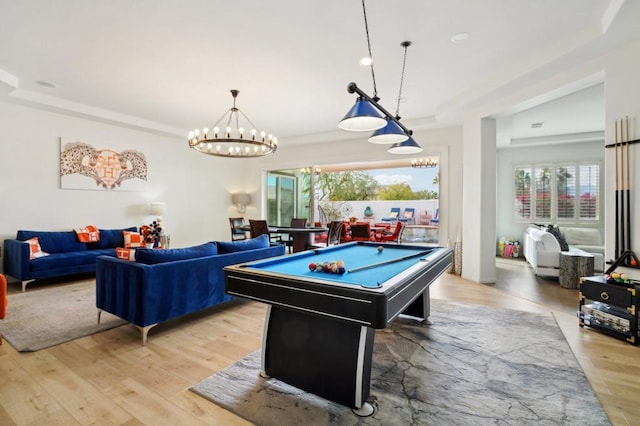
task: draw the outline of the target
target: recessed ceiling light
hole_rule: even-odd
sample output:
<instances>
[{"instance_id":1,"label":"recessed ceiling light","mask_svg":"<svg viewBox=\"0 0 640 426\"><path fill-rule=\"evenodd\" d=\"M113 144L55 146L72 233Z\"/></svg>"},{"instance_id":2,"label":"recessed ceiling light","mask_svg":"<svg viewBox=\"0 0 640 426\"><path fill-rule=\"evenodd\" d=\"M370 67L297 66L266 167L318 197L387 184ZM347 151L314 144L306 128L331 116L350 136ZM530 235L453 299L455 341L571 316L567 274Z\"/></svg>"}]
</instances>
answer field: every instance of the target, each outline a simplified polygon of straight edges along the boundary
<instances>
[{"instance_id":1,"label":"recessed ceiling light","mask_svg":"<svg viewBox=\"0 0 640 426\"><path fill-rule=\"evenodd\" d=\"M368 56L360 59L359 63L363 66L370 66L372 63L372 58Z\"/></svg>"},{"instance_id":2,"label":"recessed ceiling light","mask_svg":"<svg viewBox=\"0 0 640 426\"><path fill-rule=\"evenodd\" d=\"M36 84L49 88L57 88L57 86L55 83L47 81L41 80L39 80L35 82L38 83Z\"/></svg>"},{"instance_id":3,"label":"recessed ceiling light","mask_svg":"<svg viewBox=\"0 0 640 426\"><path fill-rule=\"evenodd\" d=\"M533 123L531 124L531 128L539 128L543 126L543 122L536 122L538 123Z\"/></svg>"},{"instance_id":4,"label":"recessed ceiling light","mask_svg":"<svg viewBox=\"0 0 640 426\"><path fill-rule=\"evenodd\" d=\"M469 38L469 33L465 32L461 32L452 36L450 40L454 43L458 43L463 41Z\"/></svg>"}]
</instances>

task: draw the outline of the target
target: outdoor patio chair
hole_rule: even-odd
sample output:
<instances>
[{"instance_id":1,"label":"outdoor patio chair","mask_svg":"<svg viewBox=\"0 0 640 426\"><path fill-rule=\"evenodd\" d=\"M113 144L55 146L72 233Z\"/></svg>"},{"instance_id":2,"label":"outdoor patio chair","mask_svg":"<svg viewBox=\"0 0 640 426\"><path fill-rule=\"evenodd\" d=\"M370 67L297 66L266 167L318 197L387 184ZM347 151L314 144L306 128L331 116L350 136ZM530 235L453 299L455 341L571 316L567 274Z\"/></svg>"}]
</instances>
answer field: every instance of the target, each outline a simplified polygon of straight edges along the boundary
<instances>
[{"instance_id":1,"label":"outdoor patio chair","mask_svg":"<svg viewBox=\"0 0 640 426\"><path fill-rule=\"evenodd\" d=\"M370 225L367 223L365 224L355 224L350 226L351 234L352 241L372 241L373 239L371 233Z\"/></svg>"},{"instance_id":2,"label":"outdoor patio chair","mask_svg":"<svg viewBox=\"0 0 640 426\"><path fill-rule=\"evenodd\" d=\"M391 209L388 217L385 217L380 220L384 221L397 221L400 214L401 209L398 207L393 207Z\"/></svg>"},{"instance_id":3,"label":"outdoor patio chair","mask_svg":"<svg viewBox=\"0 0 640 426\"><path fill-rule=\"evenodd\" d=\"M433 225L438 225L439 223L439 209L440 208L436 209L434 217L430 219L430 224Z\"/></svg>"},{"instance_id":4,"label":"outdoor patio chair","mask_svg":"<svg viewBox=\"0 0 640 426\"><path fill-rule=\"evenodd\" d=\"M395 228L393 233L392 234L384 235L384 233L381 237L381 241L384 242L391 242L400 243L403 228L404 228L405 224L402 222L398 221Z\"/></svg>"},{"instance_id":5,"label":"outdoor patio chair","mask_svg":"<svg viewBox=\"0 0 640 426\"><path fill-rule=\"evenodd\" d=\"M399 221L407 223L413 223L414 220L415 208L405 208L403 213L401 217L398 218Z\"/></svg>"}]
</instances>

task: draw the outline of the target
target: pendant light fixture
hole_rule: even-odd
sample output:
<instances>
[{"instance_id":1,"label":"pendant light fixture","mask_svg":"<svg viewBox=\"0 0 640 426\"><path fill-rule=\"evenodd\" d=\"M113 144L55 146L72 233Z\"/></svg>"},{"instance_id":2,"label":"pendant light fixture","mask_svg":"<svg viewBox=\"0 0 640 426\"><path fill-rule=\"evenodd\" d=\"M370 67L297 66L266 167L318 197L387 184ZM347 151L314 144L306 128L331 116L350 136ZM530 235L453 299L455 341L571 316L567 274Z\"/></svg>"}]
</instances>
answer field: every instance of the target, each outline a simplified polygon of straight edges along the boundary
<instances>
[{"instance_id":1,"label":"pendant light fixture","mask_svg":"<svg viewBox=\"0 0 640 426\"><path fill-rule=\"evenodd\" d=\"M209 155L231 158L243 158L262 157L274 153L277 149L277 138L263 131L258 134L256 127L240 109L236 107L236 101L239 91L234 89L231 93L233 98L233 105L215 124L212 130L205 128L201 132L197 129L189 133L188 140L190 148ZM245 133L245 129L240 126L240 116L251 125L251 130ZM226 129L218 129L218 124L227 116Z\"/></svg>"},{"instance_id":2,"label":"pendant light fixture","mask_svg":"<svg viewBox=\"0 0 640 426\"><path fill-rule=\"evenodd\" d=\"M355 93L359 95L355 104L338 124L341 129L352 131L375 131L367 141L376 144L394 144L388 149L388 153L399 154L414 154L423 150L411 136L413 132L405 127L400 121L399 110L406 63L407 49L412 43L404 40L400 45L405 48L396 114L392 115L378 103L377 89L373 64L373 59L369 65L371 69L374 93L372 98L357 87L356 83L350 82L346 90L350 93ZM366 11L365 0L362 0L365 27L369 56L371 60L372 55Z\"/></svg>"}]
</instances>

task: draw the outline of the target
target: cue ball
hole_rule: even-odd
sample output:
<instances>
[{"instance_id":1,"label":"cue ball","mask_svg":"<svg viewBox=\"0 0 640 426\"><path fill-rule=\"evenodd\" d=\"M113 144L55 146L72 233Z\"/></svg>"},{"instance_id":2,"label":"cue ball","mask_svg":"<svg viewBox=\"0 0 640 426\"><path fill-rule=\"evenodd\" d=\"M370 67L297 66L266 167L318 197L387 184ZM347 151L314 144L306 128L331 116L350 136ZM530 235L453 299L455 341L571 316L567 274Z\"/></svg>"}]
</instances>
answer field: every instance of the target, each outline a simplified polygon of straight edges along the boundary
<instances>
[{"instance_id":1,"label":"cue ball","mask_svg":"<svg viewBox=\"0 0 640 426\"><path fill-rule=\"evenodd\" d=\"M384 247L382 246L378 246L377 249L380 254L384 249Z\"/></svg>"}]
</instances>

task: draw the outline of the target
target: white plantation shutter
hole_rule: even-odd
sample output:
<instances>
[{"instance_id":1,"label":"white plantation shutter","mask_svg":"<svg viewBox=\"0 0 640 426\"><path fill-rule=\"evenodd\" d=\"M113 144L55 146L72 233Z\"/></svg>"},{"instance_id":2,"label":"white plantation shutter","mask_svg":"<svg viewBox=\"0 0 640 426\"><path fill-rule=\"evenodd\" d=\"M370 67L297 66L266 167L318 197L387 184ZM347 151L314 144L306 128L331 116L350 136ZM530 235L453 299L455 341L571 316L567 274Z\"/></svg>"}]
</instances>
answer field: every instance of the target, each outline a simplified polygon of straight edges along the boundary
<instances>
[{"instance_id":1,"label":"white plantation shutter","mask_svg":"<svg viewBox=\"0 0 640 426\"><path fill-rule=\"evenodd\" d=\"M535 218L542 220L550 220L551 218L552 182L552 168L546 166L542 167L537 167L534 169L535 181Z\"/></svg>"},{"instance_id":2,"label":"white plantation shutter","mask_svg":"<svg viewBox=\"0 0 640 426\"><path fill-rule=\"evenodd\" d=\"M599 220L600 190L600 168L599 164L580 164L579 169L579 220Z\"/></svg>"},{"instance_id":3,"label":"white plantation shutter","mask_svg":"<svg viewBox=\"0 0 640 426\"><path fill-rule=\"evenodd\" d=\"M515 186L514 197L514 211L516 220L531 220L531 175L532 169L529 167L515 168L514 179Z\"/></svg>"},{"instance_id":4,"label":"white plantation shutter","mask_svg":"<svg viewBox=\"0 0 640 426\"><path fill-rule=\"evenodd\" d=\"M572 165L558 167L556 170L556 218L559 220L575 219L576 187L576 166Z\"/></svg>"}]
</instances>

